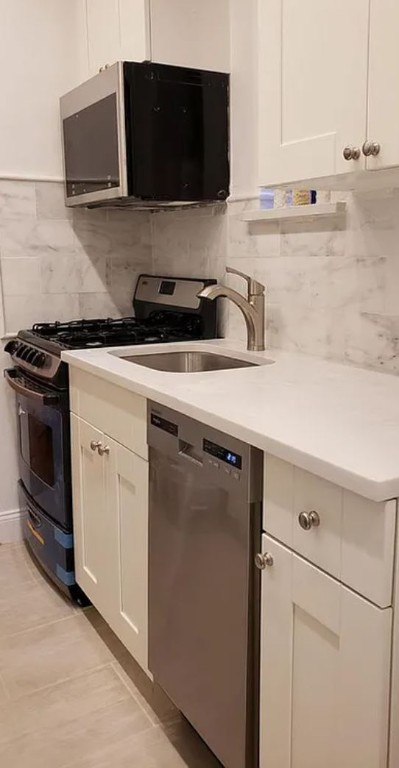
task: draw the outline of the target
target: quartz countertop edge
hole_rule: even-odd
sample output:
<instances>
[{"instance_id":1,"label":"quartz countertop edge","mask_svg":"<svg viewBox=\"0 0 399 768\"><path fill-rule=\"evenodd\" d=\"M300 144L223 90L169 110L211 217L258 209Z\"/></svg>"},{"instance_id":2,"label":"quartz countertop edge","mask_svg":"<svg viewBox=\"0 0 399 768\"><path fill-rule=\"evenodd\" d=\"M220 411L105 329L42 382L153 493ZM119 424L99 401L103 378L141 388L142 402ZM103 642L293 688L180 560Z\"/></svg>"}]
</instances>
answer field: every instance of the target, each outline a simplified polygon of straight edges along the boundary
<instances>
[{"instance_id":1,"label":"quartz countertop edge","mask_svg":"<svg viewBox=\"0 0 399 768\"><path fill-rule=\"evenodd\" d=\"M208 341L94 349L62 352L62 359L69 364L200 421L357 494L378 502L399 497L399 377L293 352L271 349L261 353L247 353L244 343L228 339ZM236 369L198 373L170 373L154 370L125 360L120 356L179 351L194 348L252 361L273 360L273 364Z\"/></svg>"}]
</instances>

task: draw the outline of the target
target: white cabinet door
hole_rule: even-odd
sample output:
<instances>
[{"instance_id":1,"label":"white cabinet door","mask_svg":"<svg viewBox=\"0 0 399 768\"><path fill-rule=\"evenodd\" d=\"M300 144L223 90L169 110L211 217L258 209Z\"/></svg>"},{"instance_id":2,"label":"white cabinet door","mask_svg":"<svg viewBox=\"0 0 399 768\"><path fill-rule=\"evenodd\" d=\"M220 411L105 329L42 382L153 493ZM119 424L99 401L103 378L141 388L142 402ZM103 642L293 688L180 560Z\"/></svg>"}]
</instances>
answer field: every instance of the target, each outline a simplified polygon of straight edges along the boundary
<instances>
[{"instance_id":1,"label":"white cabinet door","mask_svg":"<svg viewBox=\"0 0 399 768\"><path fill-rule=\"evenodd\" d=\"M367 114L368 45L369 27L369 0L317 0L259 0L259 55L260 185L270 185L297 181L364 169L366 160L361 153L359 160L345 161L342 150L348 145L361 148L365 138Z\"/></svg>"},{"instance_id":2,"label":"white cabinet door","mask_svg":"<svg viewBox=\"0 0 399 768\"><path fill-rule=\"evenodd\" d=\"M119 444L107 438L109 453L107 457L106 492L109 526L109 545L115 553L118 568L108 575L112 582L113 606L111 625L115 632L139 664L146 670L148 666L148 463Z\"/></svg>"},{"instance_id":3,"label":"white cabinet door","mask_svg":"<svg viewBox=\"0 0 399 768\"><path fill-rule=\"evenodd\" d=\"M367 166L370 170L399 165L399 101L396 97L399 67L399 52L398 39L399 17L399 3L395 0L371 0L370 53L369 82L369 102L367 136L368 140L381 144L379 155L368 157Z\"/></svg>"},{"instance_id":4,"label":"white cabinet door","mask_svg":"<svg viewBox=\"0 0 399 768\"><path fill-rule=\"evenodd\" d=\"M100 67L104 67L105 64L112 64L119 59L120 47L119 0L86 0L87 16L88 44L89 66L91 76L98 72Z\"/></svg>"},{"instance_id":5,"label":"white cabinet door","mask_svg":"<svg viewBox=\"0 0 399 768\"><path fill-rule=\"evenodd\" d=\"M149 0L119 0L120 32L120 50L119 59L130 61L142 61L151 59L150 24L150 15Z\"/></svg>"},{"instance_id":6,"label":"white cabinet door","mask_svg":"<svg viewBox=\"0 0 399 768\"><path fill-rule=\"evenodd\" d=\"M230 45L229 0L151 0L151 36L152 58L154 62L226 72L230 72Z\"/></svg>"},{"instance_id":7,"label":"white cabinet door","mask_svg":"<svg viewBox=\"0 0 399 768\"><path fill-rule=\"evenodd\" d=\"M112 566L107 555L106 546L107 537L106 524L105 485L104 462L96 450L92 450L91 443L104 443L103 434L71 413L72 482L73 492L73 510L76 578L78 583L99 611L103 612L107 604L107 571Z\"/></svg>"},{"instance_id":8,"label":"white cabinet door","mask_svg":"<svg viewBox=\"0 0 399 768\"><path fill-rule=\"evenodd\" d=\"M263 571L262 580L261 701L261 768L387 768L387 752L390 679L390 650L392 611L375 607L269 537L263 536L263 551L272 554L275 563Z\"/></svg>"},{"instance_id":9,"label":"white cabinet door","mask_svg":"<svg viewBox=\"0 0 399 768\"><path fill-rule=\"evenodd\" d=\"M89 67L91 75L98 73L100 67L112 64L119 60L143 61L150 58L150 33L149 0L86 0Z\"/></svg>"}]
</instances>

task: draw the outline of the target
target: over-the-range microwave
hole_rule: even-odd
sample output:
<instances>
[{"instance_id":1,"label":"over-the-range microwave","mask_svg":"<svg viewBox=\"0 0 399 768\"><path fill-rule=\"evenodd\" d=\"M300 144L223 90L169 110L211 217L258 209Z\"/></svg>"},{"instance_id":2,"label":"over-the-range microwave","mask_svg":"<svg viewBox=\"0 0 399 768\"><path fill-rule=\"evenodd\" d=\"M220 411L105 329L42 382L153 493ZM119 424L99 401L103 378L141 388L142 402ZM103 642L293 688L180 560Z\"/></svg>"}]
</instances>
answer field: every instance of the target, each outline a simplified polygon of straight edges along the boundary
<instances>
[{"instance_id":1,"label":"over-the-range microwave","mask_svg":"<svg viewBox=\"0 0 399 768\"><path fill-rule=\"evenodd\" d=\"M66 205L70 206L113 205L133 205L137 207L167 206L209 202L226 200L229 193L229 76L225 74L144 62L117 62L61 98L61 111L64 157Z\"/></svg>"}]
</instances>

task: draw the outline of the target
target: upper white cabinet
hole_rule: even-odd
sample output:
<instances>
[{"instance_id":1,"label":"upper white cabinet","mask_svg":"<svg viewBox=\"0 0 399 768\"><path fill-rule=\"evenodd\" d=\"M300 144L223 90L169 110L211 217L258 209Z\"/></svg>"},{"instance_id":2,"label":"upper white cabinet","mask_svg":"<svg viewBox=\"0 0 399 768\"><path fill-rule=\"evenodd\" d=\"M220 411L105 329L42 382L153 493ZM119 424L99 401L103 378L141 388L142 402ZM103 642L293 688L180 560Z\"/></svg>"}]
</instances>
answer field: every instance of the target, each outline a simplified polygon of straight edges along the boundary
<instances>
[{"instance_id":1,"label":"upper white cabinet","mask_svg":"<svg viewBox=\"0 0 399 768\"><path fill-rule=\"evenodd\" d=\"M151 33L152 61L175 65L179 65L225 72L230 70L229 51L229 0L150 0L151 16Z\"/></svg>"},{"instance_id":2,"label":"upper white cabinet","mask_svg":"<svg viewBox=\"0 0 399 768\"><path fill-rule=\"evenodd\" d=\"M141 61L150 58L149 19L149 11L148 0L86 0L88 51L89 67L90 75L98 72L100 68L119 60L132 60Z\"/></svg>"},{"instance_id":3,"label":"upper white cabinet","mask_svg":"<svg viewBox=\"0 0 399 768\"><path fill-rule=\"evenodd\" d=\"M216 3L212 0L84 0L86 6L88 63L90 75L97 73L101 67L119 60L132 60L137 61L150 60L161 63L216 70L229 71L229 0L220 0Z\"/></svg>"},{"instance_id":4,"label":"upper white cabinet","mask_svg":"<svg viewBox=\"0 0 399 768\"><path fill-rule=\"evenodd\" d=\"M259 64L260 184L268 185L328 177L350 172L375 169L399 164L399 106L392 97L396 87L396 76L399 66L399 52L395 33L399 20L399 8L395 0L353 0L349 3L344 0L320 0L316 3L312 0L259 0ZM375 142L373 146L364 146L366 141Z\"/></svg>"},{"instance_id":5,"label":"upper white cabinet","mask_svg":"<svg viewBox=\"0 0 399 768\"><path fill-rule=\"evenodd\" d=\"M396 97L399 68L399 51L397 31L399 27L399 5L397 0L372 0L371 5L369 68L369 101L367 135L367 139L379 145L380 150L378 154L367 156L367 169L372 170L399 165L399 101Z\"/></svg>"}]
</instances>

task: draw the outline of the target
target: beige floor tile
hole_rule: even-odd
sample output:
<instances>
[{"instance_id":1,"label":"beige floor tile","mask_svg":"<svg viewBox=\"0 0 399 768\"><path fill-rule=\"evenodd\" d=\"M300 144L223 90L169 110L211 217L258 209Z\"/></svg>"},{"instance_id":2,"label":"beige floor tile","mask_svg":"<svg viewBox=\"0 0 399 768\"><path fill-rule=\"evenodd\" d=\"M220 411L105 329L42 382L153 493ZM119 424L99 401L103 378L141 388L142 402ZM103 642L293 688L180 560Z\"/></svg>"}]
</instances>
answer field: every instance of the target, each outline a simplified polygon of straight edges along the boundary
<instances>
[{"instance_id":1,"label":"beige floor tile","mask_svg":"<svg viewBox=\"0 0 399 768\"><path fill-rule=\"evenodd\" d=\"M115 659L114 667L132 694L139 701L154 725L180 718L180 714L173 704L159 686L153 683L147 675L135 661L126 649L120 642L106 623L94 608L89 608L85 613L87 617L109 648Z\"/></svg>"},{"instance_id":2,"label":"beige floor tile","mask_svg":"<svg viewBox=\"0 0 399 768\"><path fill-rule=\"evenodd\" d=\"M5 703L9 701L9 698L4 684L1 678L0 679L0 708Z\"/></svg>"},{"instance_id":3,"label":"beige floor tile","mask_svg":"<svg viewBox=\"0 0 399 768\"><path fill-rule=\"evenodd\" d=\"M40 690L16 700L8 700L7 704L0 705L0 745L45 728L50 729L63 729L67 723L78 718L83 719L99 708L110 706L116 703L130 698L130 694L112 667L107 666Z\"/></svg>"},{"instance_id":4,"label":"beige floor tile","mask_svg":"<svg viewBox=\"0 0 399 768\"><path fill-rule=\"evenodd\" d=\"M17 544L0 544L0 589L2 594L6 590L16 592L21 584L32 582L34 578L34 566L30 557L25 547L21 542Z\"/></svg>"},{"instance_id":5,"label":"beige floor tile","mask_svg":"<svg viewBox=\"0 0 399 768\"><path fill-rule=\"evenodd\" d=\"M12 698L17 697L103 665L112 658L109 650L88 621L84 613L73 615L69 618L15 635L0 640L0 673Z\"/></svg>"},{"instance_id":6,"label":"beige floor tile","mask_svg":"<svg viewBox=\"0 0 399 768\"><path fill-rule=\"evenodd\" d=\"M0 765L4 768L60 768L80 760L90 759L95 752L101 753L111 744L118 744L128 738L152 727L150 721L132 697L125 700L97 710L82 717L78 715L73 719L65 722L62 727L56 729L49 727L27 734L16 740L0 746Z\"/></svg>"},{"instance_id":7,"label":"beige floor tile","mask_svg":"<svg viewBox=\"0 0 399 768\"><path fill-rule=\"evenodd\" d=\"M67 768L222 768L219 762L187 722L183 720L179 723L155 727L141 734L129 737L118 742L111 741L105 749L97 749L90 754L82 758Z\"/></svg>"},{"instance_id":8,"label":"beige floor tile","mask_svg":"<svg viewBox=\"0 0 399 768\"><path fill-rule=\"evenodd\" d=\"M180 719L180 713L171 701L157 684L152 682L129 654L127 653L114 662L113 666L131 693L139 702L148 715L154 725Z\"/></svg>"},{"instance_id":9,"label":"beige floor tile","mask_svg":"<svg viewBox=\"0 0 399 768\"><path fill-rule=\"evenodd\" d=\"M76 610L72 603L65 598L61 593L44 580L36 581L32 580L19 585L17 590L6 590L0 591L0 638L61 619L75 614Z\"/></svg>"}]
</instances>

